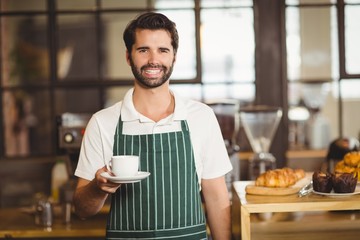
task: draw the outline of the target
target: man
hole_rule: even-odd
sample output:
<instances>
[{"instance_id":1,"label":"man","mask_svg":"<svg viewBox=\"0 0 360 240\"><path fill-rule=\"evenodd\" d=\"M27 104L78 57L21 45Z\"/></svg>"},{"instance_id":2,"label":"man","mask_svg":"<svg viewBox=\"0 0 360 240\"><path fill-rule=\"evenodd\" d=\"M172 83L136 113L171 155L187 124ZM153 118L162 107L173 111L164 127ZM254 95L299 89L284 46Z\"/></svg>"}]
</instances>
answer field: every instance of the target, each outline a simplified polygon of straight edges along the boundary
<instances>
[{"instance_id":1,"label":"man","mask_svg":"<svg viewBox=\"0 0 360 240\"><path fill-rule=\"evenodd\" d=\"M74 195L74 204L77 215L84 218L95 214L102 208L107 197L111 194L111 207L108 219L106 237L112 239L206 239L206 225L200 193L202 192L205 202L207 220L213 239L230 239L230 205L224 175L232 169L216 118L211 108L199 102L183 99L169 90L169 81L176 58L178 46L178 34L174 23L162 14L149 12L141 15L129 23L124 32L124 40L127 48L126 59L135 77L134 88L128 91L123 100L108 108L95 113L89 122L83 140L78 165L74 174L80 178ZM114 183L100 175L106 171L105 163L109 161L112 155L140 155L140 170L152 173L149 177L137 183L124 184Z\"/></svg>"}]
</instances>

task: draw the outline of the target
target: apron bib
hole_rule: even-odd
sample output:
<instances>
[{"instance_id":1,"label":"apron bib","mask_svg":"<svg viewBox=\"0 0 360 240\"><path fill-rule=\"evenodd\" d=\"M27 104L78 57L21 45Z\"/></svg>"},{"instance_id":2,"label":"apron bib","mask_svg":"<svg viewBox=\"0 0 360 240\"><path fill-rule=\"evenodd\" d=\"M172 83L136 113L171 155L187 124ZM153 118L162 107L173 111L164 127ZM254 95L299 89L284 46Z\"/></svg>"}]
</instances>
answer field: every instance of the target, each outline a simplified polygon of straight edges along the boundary
<instances>
[{"instance_id":1,"label":"apron bib","mask_svg":"<svg viewBox=\"0 0 360 240\"><path fill-rule=\"evenodd\" d=\"M206 239L206 231L205 216L202 207L198 178L196 172L193 152L188 127L186 121L181 122L182 131L157 134L137 135L122 135L123 123L120 116L115 134L113 151L113 155L136 155L140 156L139 170L152 173L149 177L137 183L122 184L118 190L112 195L110 212L108 217L106 239L179 239L193 240Z\"/></svg>"}]
</instances>

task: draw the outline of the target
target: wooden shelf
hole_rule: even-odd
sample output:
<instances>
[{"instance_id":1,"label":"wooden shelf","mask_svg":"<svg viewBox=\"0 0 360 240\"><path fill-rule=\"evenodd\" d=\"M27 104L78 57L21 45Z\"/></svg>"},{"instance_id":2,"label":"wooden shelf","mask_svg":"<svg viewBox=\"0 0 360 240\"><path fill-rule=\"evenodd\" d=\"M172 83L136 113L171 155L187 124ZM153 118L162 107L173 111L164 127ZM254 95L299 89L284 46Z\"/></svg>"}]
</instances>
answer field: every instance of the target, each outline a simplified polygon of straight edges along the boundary
<instances>
[{"instance_id":1,"label":"wooden shelf","mask_svg":"<svg viewBox=\"0 0 360 240\"><path fill-rule=\"evenodd\" d=\"M303 149L305 150L288 150L286 153L286 158L289 159L297 159L310 158L308 159L315 158L325 158L327 154L327 149L312 150L308 149ZM239 159L242 160L248 160L253 154L253 152L239 152Z\"/></svg>"},{"instance_id":2,"label":"wooden shelf","mask_svg":"<svg viewBox=\"0 0 360 240\"><path fill-rule=\"evenodd\" d=\"M287 159L292 158L292 159L301 158L325 158L327 154L327 149L320 149L318 150L288 150L286 153L286 157Z\"/></svg>"}]
</instances>

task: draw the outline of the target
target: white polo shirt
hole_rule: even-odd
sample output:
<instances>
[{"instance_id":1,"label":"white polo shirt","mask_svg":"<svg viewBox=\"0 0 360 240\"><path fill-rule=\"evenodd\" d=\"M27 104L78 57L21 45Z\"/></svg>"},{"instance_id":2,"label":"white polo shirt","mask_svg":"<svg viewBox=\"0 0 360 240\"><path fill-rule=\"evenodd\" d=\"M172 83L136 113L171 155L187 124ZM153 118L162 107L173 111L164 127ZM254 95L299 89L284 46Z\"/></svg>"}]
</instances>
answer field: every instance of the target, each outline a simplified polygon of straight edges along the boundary
<instances>
[{"instance_id":1,"label":"white polo shirt","mask_svg":"<svg viewBox=\"0 0 360 240\"><path fill-rule=\"evenodd\" d=\"M79 159L75 175L88 180L92 180L95 176L96 171L101 168L110 160L113 153L114 135L121 111L121 118L123 122L123 134L131 135L135 135L159 133L181 131L181 120L186 120L188 124L194 152L195 163L199 181L202 179L209 179L222 176L232 170L232 168L215 114L211 108L203 103L192 100L182 98L174 93L175 105L175 110L173 114L162 120L155 122L136 111L132 99L133 89L130 89L126 94L123 100L109 107L99 111L92 116L86 128L81 147Z\"/></svg>"}]
</instances>

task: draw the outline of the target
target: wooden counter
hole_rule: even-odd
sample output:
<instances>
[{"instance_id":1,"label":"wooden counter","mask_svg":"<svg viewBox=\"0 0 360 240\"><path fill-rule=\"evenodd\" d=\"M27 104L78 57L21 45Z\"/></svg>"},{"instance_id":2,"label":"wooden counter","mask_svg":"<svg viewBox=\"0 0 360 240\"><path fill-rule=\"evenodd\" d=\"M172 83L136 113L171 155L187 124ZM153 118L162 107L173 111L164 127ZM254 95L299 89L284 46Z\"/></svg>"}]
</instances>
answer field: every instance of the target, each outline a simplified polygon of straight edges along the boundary
<instances>
[{"instance_id":1,"label":"wooden counter","mask_svg":"<svg viewBox=\"0 0 360 240\"><path fill-rule=\"evenodd\" d=\"M234 238L239 239L241 233L241 240L258 239L296 239L358 239L360 235L360 215L358 211L353 210L360 210L360 195L337 197L320 196L313 193L304 197L300 198L296 194L285 196L267 196L249 195L245 193L245 186L251 182L247 181L239 181L233 183L233 188L232 217ZM275 221L270 219L266 221L259 221L256 217L268 214L277 214L281 213L285 216L293 216L283 221Z\"/></svg>"},{"instance_id":2,"label":"wooden counter","mask_svg":"<svg viewBox=\"0 0 360 240\"><path fill-rule=\"evenodd\" d=\"M60 238L69 239L73 238L96 239L104 239L106 226L106 214L102 213L85 220L80 219L74 215L72 217L71 224L67 225L63 223L61 217L55 217L51 228L47 229L36 225L34 219L34 215L17 208L9 209L0 209L0 238L33 238L37 239L44 238Z\"/></svg>"}]
</instances>

